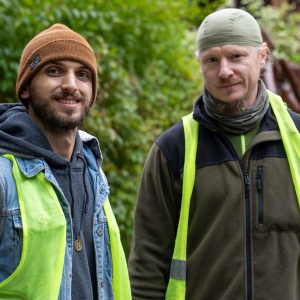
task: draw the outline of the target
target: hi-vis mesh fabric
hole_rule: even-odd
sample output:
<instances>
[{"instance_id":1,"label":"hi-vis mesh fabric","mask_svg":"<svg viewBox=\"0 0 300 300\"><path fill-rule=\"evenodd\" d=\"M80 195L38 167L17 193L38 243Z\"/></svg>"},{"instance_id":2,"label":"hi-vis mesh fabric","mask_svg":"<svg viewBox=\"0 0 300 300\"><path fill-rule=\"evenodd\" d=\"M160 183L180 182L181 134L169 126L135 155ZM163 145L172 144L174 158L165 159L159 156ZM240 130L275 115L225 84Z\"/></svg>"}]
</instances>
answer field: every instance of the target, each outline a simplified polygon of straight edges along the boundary
<instances>
[{"instance_id":1,"label":"hi-vis mesh fabric","mask_svg":"<svg viewBox=\"0 0 300 300\"><path fill-rule=\"evenodd\" d=\"M16 300L23 299L37 300L38 299L57 300L58 298L62 275L64 259L66 238L66 221L60 205L51 183L45 179L42 172L30 178L25 177L19 168L17 163L13 155L2 155L13 162L13 174L15 179L19 200L23 230L23 246L21 259L19 265L13 274L0 284L0 299L12 299ZM113 266L113 287L115 300L132 300L131 295L128 272L124 252L121 244L119 230L108 199L104 202L104 208L107 218L111 247Z\"/></svg>"},{"instance_id":2,"label":"hi-vis mesh fabric","mask_svg":"<svg viewBox=\"0 0 300 300\"><path fill-rule=\"evenodd\" d=\"M114 215L108 197L103 205L107 220L110 240L112 260L112 271L113 269L112 275L114 296L114 300L130 300L132 299L128 272L126 260L123 248L121 242L119 229Z\"/></svg>"},{"instance_id":3,"label":"hi-vis mesh fabric","mask_svg":"<svg viewBox=\"0 0 300 300\"><path fill-rule=\"evenodd\" d=\"M2 155L13 162L13 174L16 184L18 194L23 230L23 246L21 259L19 265L13 274L0 284L0 299L29 299L36 300L38 299L57 300L59 293L61 281L65 251L66 235L66 223L64 215L55 193L49 181L46 180L42 172L40 172L32 178L25 177L19 168L14 155Z\"/></svg>"},{"instance_id":4,"label":"hi-vis mesh fabric","mask_svg":"<svg viewBox=\"0 0 300 300\"><path fill-rule=\"evenodd\" d=\"M171 267L169 283L167 289L165 300L185 300L186 286L186 255L187 241L188 221L190 201L194 185L195 175L195 164L198 140L199 123L193 120L193 113L183 117L183 123L185 138L185 157L183 179L183 192L179 223L175 243L175 247ZM289 164L294 186L300 207L300 135L282 100L279 96L268 91L269 100L277 121Z\"/></svg>"},{"instance_id":5,"label":"hi-vis mesh fabric","mask_svg":"<svg viewBox=\"0 0 300 300\"><path fill-rule=\"evenodd\" d=\"M166 294L166 300L178 300L185 299L186 285L186 259L187 237L188 224L190 201L194 186L196 166L196 156L198 140L199 123L193 120L193 113L183 117L183 123L185 139L185 157L183 177L183 190L181 207L179 223L176 237L175 246L172 262L169 282Z\"/></svg>"},{"instance_id":6,"label":"hi-vis mesh fabric","mask_svg":"<svg viewBox=\"0 0 300 300\"><path fill-rule=\"evenodd\" d=\"M294 123L287 110L286 106L280 97L272 92L268 91L269 99L272 108L274 113L277 120L285 150L287 156L294 185L299 205L300 207L300 135Z\"/></svg>"}]
</instances>

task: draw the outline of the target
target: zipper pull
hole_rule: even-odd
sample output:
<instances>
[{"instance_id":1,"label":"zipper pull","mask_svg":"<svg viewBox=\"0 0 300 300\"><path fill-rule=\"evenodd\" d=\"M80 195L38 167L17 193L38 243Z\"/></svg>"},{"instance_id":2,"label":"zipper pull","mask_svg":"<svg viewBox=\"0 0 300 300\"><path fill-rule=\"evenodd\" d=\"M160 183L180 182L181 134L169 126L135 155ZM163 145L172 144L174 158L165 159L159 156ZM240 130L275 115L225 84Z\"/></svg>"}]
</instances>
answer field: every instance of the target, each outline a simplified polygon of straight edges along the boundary
<instances>
[{"instance_id":1,"label":"zipper pull","mask_svg":"<svg viewBox=\"0 0 300 300\"><path fill-rule=\"evenodd\" d=\"M262 187L262 167L258 167L257 170L257 188L259 191Z\"/></svg>"},{"instance_id":2,"label":"zipper pull","mask_svg":"<svg viewBox=\"0 0 300 300\"><path fill-rule=\"evenodd\" d=\"M245 174L244 177L245 184L248 186L250 185L250 180L248 174Z\"/></svg>"}]
</instances>

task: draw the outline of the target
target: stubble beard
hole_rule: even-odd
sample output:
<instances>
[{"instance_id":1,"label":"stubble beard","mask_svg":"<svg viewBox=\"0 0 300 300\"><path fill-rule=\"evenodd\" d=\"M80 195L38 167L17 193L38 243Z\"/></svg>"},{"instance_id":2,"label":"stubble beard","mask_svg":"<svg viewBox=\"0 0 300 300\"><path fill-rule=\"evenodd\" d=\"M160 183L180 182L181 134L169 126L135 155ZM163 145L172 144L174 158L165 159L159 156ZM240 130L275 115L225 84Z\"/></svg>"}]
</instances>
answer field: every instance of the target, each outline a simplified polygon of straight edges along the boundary
<instances>
[{"instance_id":1,"label":"stubble beard","mask_svg":"<svg viewBox=\"0 0 300 300\"><path fill-rule=\"evenodd\" d=\"M73 109L67 109L65 115L59 115L54 108L49 105L49 101L36 92L33 86L30 86L30 95L29 102L36 116L42 124L45 130L57 135L62 135L68 132L73 131L80 124L85 120L88 114L90 108L93 102L93 94L89 102L86 106L85 105L80 115L76 118L72 118L74 111ZM78 99L78 96L65 92L60 93L54 93L51 95L51 99L54 99L58 97L62 97L64 98L70 96ZM83 95L80 100L85 101Z\"/></svg>"},{"instance_id":2,"label":"stubble beard","mask_svg":"<svg viewBox=\"0 0 300 300\"><path fill-rule=\"evenodd\" d=\"M219 113L225 116L227 116L232 117L241 115L242 108L244 107L244 98L238 99L232 102L224 102L215 98L214 99L214 100L216 104L216 108Z\"/></svg>"},{"instance_id":3,"label":"stubble beard","mask_svg":"<svg viewBox=\"0 0 300 300\"><path fill-rule=\"evenodd\" d=\"M244 107L244 98L237 99L231 102L225 102L216 98L214 98L217 107L217 111L221 114L225 116L233 117L241 115L242 108ZM215 86L218 88L226 85L230 85L238 83L242 83L243 82L239 80L227 79L221 79ZM233 92L229 90L228 94L229 95Z\"/></svg>"}]
</instances>

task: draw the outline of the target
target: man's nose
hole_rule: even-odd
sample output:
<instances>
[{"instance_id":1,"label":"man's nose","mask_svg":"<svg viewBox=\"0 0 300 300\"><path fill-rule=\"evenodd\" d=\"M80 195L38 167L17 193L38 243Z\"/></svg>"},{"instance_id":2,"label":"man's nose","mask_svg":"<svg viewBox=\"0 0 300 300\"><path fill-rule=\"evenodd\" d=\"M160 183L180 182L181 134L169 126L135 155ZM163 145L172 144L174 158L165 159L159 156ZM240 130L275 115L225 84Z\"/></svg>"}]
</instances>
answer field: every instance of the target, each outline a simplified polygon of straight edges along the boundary
<instances>
[{"instance_id":1,"label":"man's nose","mask_svg":"<svg viewBox=\"0 0 300 300\"><path fill-rule=\"evenodd\" d=\"M220 61L220 68L218 76L223 79L225 79L233 75L233 72L231 68L231 64L226 58L222 58Z\"/></svg>"},{"instance_id":2,"label":"man's nose","mask_svg":"<svg viewBox=\"0 0 300 300\"><path fill-rule=\"evenodd\" d=\"M61 89L64 91L68 91L66 92L72 93L76 92L78 89L77 82L77 78L75 73L70 71L70 72L64 74L63 79L62 77Z\"/></svg>"}]
</instances>

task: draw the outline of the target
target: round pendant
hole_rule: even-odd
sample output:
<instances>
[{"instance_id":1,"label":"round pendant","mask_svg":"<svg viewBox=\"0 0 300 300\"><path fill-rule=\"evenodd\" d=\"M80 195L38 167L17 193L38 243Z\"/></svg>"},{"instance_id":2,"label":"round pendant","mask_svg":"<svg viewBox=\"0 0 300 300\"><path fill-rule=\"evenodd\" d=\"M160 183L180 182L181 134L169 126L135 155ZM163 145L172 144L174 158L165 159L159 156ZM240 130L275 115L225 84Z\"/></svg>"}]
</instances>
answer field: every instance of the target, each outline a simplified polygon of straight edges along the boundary
<instances>
[{"instance_id":1,"label":"round pendant","mask_svg":"<svg viewBox=\"0 0 300 300\"><path fill-rule=\"evenodd\" d=\"M77 235L76 241L75 239L74 246L75 250L79 252L80 251L82 250L82 242L78 236Z\"/></svg>"}]
</instances>

